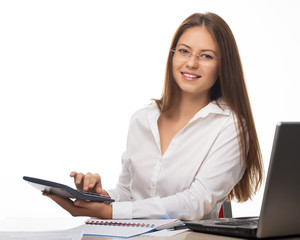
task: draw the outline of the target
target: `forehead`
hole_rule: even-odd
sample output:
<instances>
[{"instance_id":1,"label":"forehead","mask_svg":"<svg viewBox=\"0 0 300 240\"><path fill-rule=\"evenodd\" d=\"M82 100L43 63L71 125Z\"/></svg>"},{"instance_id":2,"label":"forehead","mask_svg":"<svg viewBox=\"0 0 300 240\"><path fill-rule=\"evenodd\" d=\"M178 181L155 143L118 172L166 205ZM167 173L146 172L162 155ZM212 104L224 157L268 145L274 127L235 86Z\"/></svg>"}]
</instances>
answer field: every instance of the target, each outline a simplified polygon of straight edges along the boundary
<instances>
[{"instance_id":1,"label":"forehead","mask_svg":"<svg viewBox=\"0 0 300 240\"><path fill-rule=\"evenodd\" d=\"M208 31L205 26L195 26L197 27L192 27L184 31L180 38L179 39L177 45L184 44L195 50L208 49L209 49L213 50L217 52L218 51L218 47L216 42L213 37Z\"/></svg>"}]
</instances>

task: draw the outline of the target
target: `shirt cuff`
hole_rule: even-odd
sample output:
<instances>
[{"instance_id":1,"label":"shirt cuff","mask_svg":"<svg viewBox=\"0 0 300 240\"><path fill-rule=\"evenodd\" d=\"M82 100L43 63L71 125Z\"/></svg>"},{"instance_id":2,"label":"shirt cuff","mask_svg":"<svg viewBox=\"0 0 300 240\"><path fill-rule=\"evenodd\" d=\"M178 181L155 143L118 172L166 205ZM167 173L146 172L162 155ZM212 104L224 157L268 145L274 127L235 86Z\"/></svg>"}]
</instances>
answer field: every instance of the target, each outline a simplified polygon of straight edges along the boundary
<instances>
[{"instance_id":1,"label":"shirt cuff","mask_svg":"<svg viewBox=\"0 0 300 240\"><path fill-rule=\"evenodd\" d=\"M113 219L132 219L132 202L114 202L110 205L112 205L112 210L113 214L112 215Z\"/></svg>"}]
</instances>

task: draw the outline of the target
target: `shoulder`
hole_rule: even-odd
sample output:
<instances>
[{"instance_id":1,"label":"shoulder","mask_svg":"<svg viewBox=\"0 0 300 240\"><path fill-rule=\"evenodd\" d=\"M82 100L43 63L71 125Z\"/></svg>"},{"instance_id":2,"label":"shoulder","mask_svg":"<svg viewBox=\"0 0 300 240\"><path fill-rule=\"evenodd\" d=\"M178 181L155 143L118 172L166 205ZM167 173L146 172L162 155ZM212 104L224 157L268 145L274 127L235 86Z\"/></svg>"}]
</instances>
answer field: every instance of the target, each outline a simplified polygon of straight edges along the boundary
<instances>
[{"instance_id":1,"label":"shoulder","mask_svg":"<svg viewBox=\"0 0 300 240\"><path fill-rule=\"evenodd\" d=\"M207 119L207 121L216 124L224 124L227 122L234 122L236 121L236 117L234 113L229 106L223 99L224 98L220 98L220 99L212 101L205 107L198 112L194 117L194 119Z\"/></svg>"},{"instance_id":2,"label":"shoulder","mask_svg":"<svg viewBox=\"0 0 300 240\"><path fill-rule=\"evenodd\" d=\"M210 111L213 113L225 115L229 116L233 114L233 112L229 106L223 98L222 97L218 99L213 101L209 104L210 108Z\"/></svg>"},{"instance_id":3,"label":"shoulder","mask_svg":"<svg viewBox=\"0 0 300 240\"><path fill-rule=\"evenodd\" d=\"M211 102L208 107L209 108L208 112L208 116L209 120L213 122L215 126L221 132L225 131L229 131L232 134L237 135L238 133L238 121L237 116L235 113L224 100L225 99L221 98L219 99Z\"/></svg>"},{"instance_id":4,"label":"shoulder","mask_svg":"<svg viewBox=\"0 0 300 240\"><path fill-rule=\"evenodd\" d=\"M159 110L155 102L153 102L135 111L132 116L130 122L132 123L142 121L147 121L148 117L152 115L159 115Z\"/></svg>"}]
</instances>

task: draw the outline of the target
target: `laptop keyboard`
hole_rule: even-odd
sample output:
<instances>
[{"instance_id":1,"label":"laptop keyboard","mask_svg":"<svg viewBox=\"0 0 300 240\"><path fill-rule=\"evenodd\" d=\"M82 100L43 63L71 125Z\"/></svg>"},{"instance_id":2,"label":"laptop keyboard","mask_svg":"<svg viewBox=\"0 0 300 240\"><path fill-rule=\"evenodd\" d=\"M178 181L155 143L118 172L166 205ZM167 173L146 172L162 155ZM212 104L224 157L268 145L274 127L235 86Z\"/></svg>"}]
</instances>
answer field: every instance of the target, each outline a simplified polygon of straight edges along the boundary
<instances>
[{"instance_id":1,"label":"laptop keyboard","mask_svg":"<svg viewBox=\"0 0 300 240\"><path fill-rule=\"evenodd\" d=\"M247 226L252 225L257 226L258 224L258 219L238 219L234 220L226 222L215 222L216 225L220 225L237 226Z\"/></svg>"}]
</instances>

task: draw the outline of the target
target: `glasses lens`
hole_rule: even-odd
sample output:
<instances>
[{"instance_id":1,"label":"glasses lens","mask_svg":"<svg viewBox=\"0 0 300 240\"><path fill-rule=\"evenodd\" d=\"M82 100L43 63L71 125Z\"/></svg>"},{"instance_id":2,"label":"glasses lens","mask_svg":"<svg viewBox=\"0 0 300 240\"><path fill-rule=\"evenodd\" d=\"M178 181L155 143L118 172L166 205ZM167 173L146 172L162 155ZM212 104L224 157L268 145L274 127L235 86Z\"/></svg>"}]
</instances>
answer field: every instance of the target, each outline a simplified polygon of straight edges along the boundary
<instances>
[{"instance_id":1,"label":"glasses lens","mask_svg":"<svg viewBox=\"0 0 300 240\"><path fill-rule=\"evenodd\" d=\"M204 55L196 55L198 54L193 55L193 54L186 50L179 49L176 49L172 50L174 53L174 60L177 61L185 62L189 61L190 58L195 57L197 58L198 63L204 66L210 66L216 64L216 62L214 58L210 56Z\"/></svg>"},{"instance_id":2,"label":"glasses lens","mask_svg":"<svg viewBox=\"0 0 300 240\"><path fill-rule=\"evenodd\" d=\"M209 59L201 57L199 57L199 64L203 65L204 66L210 66L215 64L215 60L213 59Z\"/></svg>"}]
</instances>

